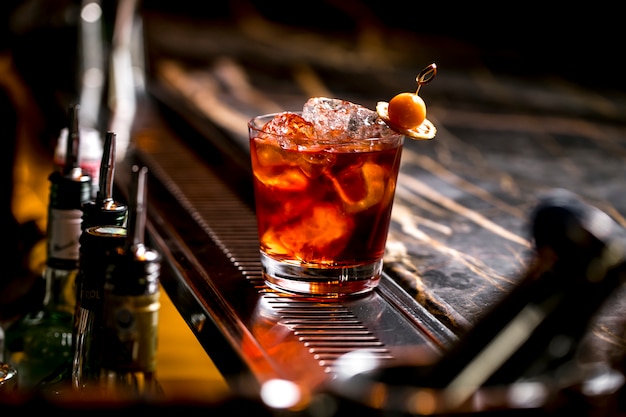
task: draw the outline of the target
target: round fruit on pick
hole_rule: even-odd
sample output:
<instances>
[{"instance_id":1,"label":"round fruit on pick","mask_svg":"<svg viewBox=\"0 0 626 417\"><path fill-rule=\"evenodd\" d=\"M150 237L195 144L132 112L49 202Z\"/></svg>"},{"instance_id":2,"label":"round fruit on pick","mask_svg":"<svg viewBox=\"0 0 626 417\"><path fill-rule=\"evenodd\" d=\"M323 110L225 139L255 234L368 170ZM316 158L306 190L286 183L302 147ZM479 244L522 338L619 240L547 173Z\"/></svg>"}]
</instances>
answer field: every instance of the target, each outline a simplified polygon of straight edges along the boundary
<instances>
[{"instance_id":1,"label":"round fruit on pick","mask_svg":"<svg viewBox=\"0 0 626 417\"><path fill-rule=\"evenodd\" d=\"M389 120L393 126L397 126L403 129L413 129L421 125L426 118L426 107L422 98L418 95L414 93L405 92L397 95L390 100L387 111Z\"/></svg>"},{"instance_id":2,"label":"round fruit on pick","mask_svg":"<svg viewBox=\"0 0 626 417\"><path fill-rule=\"evenodd\" d=\"M437 130L433 124L426 117L426 107L424 101L419 95L419 91L422 85L426 84L432 80L437 73L437 68L436 64L432 63L422 70L416 78L417 86L415 93L404 92L397 95L391 99L389 103L382 101L378 102L376 108L378 115L391 129L403 134L413 139L422 140L429 140L435 137Z\"/></svg>"}]
</instances>

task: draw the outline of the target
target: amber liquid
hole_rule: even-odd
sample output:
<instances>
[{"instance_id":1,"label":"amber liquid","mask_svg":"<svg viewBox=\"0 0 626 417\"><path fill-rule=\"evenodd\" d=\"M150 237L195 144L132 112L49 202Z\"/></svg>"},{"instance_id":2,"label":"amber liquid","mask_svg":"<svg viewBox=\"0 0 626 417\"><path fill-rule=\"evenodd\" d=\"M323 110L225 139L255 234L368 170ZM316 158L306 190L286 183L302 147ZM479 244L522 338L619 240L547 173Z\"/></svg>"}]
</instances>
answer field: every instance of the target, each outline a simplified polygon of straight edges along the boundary
<instances>
[{"instance_id":1,"label":"amber liquid","mask_svg":"<svg viewBox=\"0 0 626 417\"><path fill-rule=\"evenodd\" d=\"M340 145L323 144L280 147L271 135L251 135L251 158L253 173L260 247L268 283L286 290L333 296L365 291L375 286L380 278L402 148L402 138L398 137L391 141L375 139Z\"/></svg>"}]
</instances>

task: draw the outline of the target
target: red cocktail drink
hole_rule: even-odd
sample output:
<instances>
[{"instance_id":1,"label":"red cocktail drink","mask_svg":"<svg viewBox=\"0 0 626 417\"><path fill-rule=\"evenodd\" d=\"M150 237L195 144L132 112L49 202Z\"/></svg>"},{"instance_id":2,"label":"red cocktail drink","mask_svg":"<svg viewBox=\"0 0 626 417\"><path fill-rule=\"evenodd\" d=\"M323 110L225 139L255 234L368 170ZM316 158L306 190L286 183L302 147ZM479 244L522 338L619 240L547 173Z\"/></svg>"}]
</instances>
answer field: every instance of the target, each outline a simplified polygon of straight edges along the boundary
<instances>
[{"instance_id":1,"label":"red cocktail drink","mask_svg":"<svg viewBox=\"0 0 626 417\"><path fill-rule=\"evenodd\" d=\"M266 282L270 287L289 292L332 297L363 293L375 287L380 279L384 254L401 155L403 136L389 129L372 114L367 114L372 125L365 129L355 128L353 121L345 128L335 128L325 119L309 121L306 105L303 113L288 112L254 118L249 124L251 160L253 173L261 257ZM327 112L344 110L343 101L333 100ZM359 105L347 104L348 111L363 110Z\"/></svg>"}]
</instances>

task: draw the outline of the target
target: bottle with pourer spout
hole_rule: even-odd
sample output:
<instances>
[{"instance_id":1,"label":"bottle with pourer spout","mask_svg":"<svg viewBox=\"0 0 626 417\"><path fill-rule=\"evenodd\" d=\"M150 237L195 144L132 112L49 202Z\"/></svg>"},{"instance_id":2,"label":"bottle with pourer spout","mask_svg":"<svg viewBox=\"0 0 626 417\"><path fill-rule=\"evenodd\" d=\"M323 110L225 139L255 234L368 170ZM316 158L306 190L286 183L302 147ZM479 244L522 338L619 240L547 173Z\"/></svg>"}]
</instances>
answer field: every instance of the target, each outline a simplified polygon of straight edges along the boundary
<instances>
[{"instance_id":1,"label":"bottle with pourer spout","mask_svg":"<svg viewBox=\"0 0 626 417\"><path fill-rule=\"evenodd\" d=\"M126 240L123 249L113 255L107 269L104 290L104 321L102 369L100 382L107 395L121 396L133 399L150 400L158 399L162 393L156 377L156 360L160 302L160 288L159 283L161 263L161 256L158 251L148 246L145 241L145 232L147 217L147 167L132 166L133 177L130 198Z\"/></svg>"},{"instance_id":2,"label":"bottle with pourer spout","mask_svg":"<svg viewBox=\"0 0 626 417\"><path fill-rule=\"evenodd\" d=\"M6 329L5 359L17 369L19 390L31 390L42 379L71 357L72 353L72 339L73 317L76 299L75 284L78 267L83 204L91 199L92 186L91 177L82 170L78 163L80 139L78 114L80 105L74 105L70 108L69 127L65 164L62 170L56 170L49 175L50 187L47 226L47 256L43 275L45 282L45 293L42 307L28 313Z\"/></svg>"}]
</instances>

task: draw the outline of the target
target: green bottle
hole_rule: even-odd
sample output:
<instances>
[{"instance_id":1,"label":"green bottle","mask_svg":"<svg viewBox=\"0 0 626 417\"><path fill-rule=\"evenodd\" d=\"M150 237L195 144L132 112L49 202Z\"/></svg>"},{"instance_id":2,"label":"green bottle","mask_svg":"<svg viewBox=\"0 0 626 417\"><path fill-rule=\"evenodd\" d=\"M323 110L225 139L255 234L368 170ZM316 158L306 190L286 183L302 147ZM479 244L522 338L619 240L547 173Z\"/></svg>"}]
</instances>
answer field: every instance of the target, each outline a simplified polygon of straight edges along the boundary
<instances>
[{"instance_id":1,"label":"green bottle","mask_svg":"<svg viewBox=\"0 0 626 417\"><path fill-rule=\"evenodd\" d=\"M32 390L39 381L72 356L72 329L76 297L75 288L75 279L78 271L79 251L79 240L81 233L82 213L81 206L91 198L92 180L80 167L78 161L79 138L78 119L79 104L70 108L69 136L67 143L66 161L62 171L53 171L49 177L50 187L47 227L47 257L43 275L45 282L45 293L42 306L38 309L30 312L8 326L6 330L5 351L5 360L17 369L18 385L21 391Z\"/></svg>"}]
</instances>

